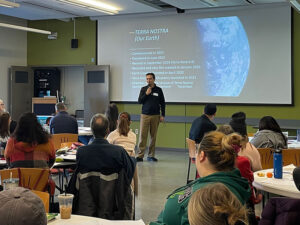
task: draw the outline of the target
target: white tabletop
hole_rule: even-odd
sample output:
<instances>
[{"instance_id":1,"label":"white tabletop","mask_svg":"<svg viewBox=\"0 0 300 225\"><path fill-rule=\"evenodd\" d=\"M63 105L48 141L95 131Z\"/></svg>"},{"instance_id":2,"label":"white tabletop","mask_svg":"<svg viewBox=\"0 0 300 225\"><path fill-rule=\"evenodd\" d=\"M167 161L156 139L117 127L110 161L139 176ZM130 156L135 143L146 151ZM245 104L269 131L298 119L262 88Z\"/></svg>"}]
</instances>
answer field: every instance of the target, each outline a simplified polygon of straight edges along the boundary
<instances>
[{"instance_id":1,"label":"white tabletop","mask_svg":"<svg viewBox=\"0 0 300 225\"><path fill-rule=\"evenodd\" d=\"M81 136L92 136L93 135L90 127L78 127L78 135Z\"/></svg>"},{"instance_id":2,"label":"white tabletop","mask_svg":"<svg viewBox=\"0 0 300 225\"><path fill-rule=\"evenodd\" d=\"M295 140L291 141L290 139L288 142L288 148L295 148L300 149L300 142L298 142Z\"/></svg>"},{"instance_id":3,"label":"white tabletop","mask_svg":"<svg viewBox=\"0 0 300 225\"><path fill-rule=\"evenodd\" d=\"M6 160L0 160L0 165L6 165Z\"/></svg>"},{"instance_id":4,"label":"white tabletop","mask_svg":"<svg viewBox=\"0 0 300 225\"><path fill-rule=\"evenodd\" d=\"M71 218L69 219L60 219L60 218L59 214L56 219L49 222L47 223L50 225L83 225L81 224L88 225L133 225L144 225L146 224L142 221L144 220L132 221L128 220L120 221L112 221L98 218L92 217L83 216L75 215L71 215Z\"/></svg>"},{"instance_id":5,"label":"white tabletop","mask_svg":"<svg viewBox=\"0 0 300 225\"><path fill-rule=\"evenodd\" d=\"M290 165L283 167L283 179L267 178L266 173L269 172L273 172L273 169L269 169L258 171L254 173L254 179L253 186L260 190L261 190L283 196L295 198L300 198L300 192L296 187L294 183L292 174L295 167L294 165ZM260 177L256 174L261 172L265 174L265 176L264 177Z\"/></svg>"}]
</instances>

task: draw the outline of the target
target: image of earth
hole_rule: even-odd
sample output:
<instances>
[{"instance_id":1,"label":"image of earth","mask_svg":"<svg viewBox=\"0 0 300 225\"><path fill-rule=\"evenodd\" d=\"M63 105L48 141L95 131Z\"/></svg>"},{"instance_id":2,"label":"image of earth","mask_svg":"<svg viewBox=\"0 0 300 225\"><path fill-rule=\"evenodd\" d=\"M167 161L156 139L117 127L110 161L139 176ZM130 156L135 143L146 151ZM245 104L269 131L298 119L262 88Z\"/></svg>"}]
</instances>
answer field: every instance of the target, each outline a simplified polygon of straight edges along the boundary
<instances>
[{"instance_id":1,"label":"image of earth","mask_svg":"<svg viewBox=\"0 0 300 225\"><path fill-rule=\"evenodd\" d=\"M238 17L234 16L230 17L210 18L201 19L197 19L197 28L198 26L200 40L203 47L204 52L206 73L205 77L206 83L206 93L210 96L239 96L243 88L247 78L250 64L250 49L247 35L243 26Z\"/></svg>"}]
</instances>

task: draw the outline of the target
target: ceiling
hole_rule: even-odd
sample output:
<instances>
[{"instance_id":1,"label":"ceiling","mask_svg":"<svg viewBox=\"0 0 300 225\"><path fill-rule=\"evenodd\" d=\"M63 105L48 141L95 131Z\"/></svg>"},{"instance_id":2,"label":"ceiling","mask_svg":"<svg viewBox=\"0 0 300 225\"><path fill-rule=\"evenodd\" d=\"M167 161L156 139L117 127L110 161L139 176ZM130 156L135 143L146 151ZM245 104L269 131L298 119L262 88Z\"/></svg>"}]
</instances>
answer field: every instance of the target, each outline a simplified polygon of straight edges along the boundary
<instances>
[{"instance_id":1,"label":"ceiling","mask_svg":"<svg viewBox=\"0 0 300 225\"><path fill-rule=\"evenodd\" d=\"M266 4L270 4L287 2L287 0L100 0L103 2L111 4L119 9L119 14L128 14L145 13L158 12L171 11L184 12L181 10L200 9L218 7L246 6ZM6 0L21 4L19 8L10 8L0 7L0 14L10 16L16 17L28 20L64 19L67 19L77 17L89 17L106 16L107 14L86 9L77 6L73 6L66 3L62 3L56 0Z\"/></svg>"}]
</instances>

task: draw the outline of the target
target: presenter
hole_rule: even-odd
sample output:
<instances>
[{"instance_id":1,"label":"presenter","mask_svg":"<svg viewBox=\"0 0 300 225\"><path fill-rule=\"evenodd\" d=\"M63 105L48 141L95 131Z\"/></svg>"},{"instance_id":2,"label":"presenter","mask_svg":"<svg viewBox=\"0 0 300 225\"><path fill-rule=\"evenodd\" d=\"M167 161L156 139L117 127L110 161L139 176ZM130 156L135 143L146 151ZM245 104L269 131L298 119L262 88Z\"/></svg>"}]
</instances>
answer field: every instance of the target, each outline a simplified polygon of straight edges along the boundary
<instances>
[{"instance_id":1,"label":"presenter","mask_svg":"<svg viewBox=\"0 0 300 225\"><path fill-rule=\"evenodd\" d=\"M162 89L155 84L155 77L154 73L146 73L146 80L149 85L142 87L139 95L138 102L140 104L142 104L142 112L140 122L139 150L138 155L136 159L138 163L139 162L143 161L147 140L149 130L151 139L150 142L148 155L147 160L150 161L158 161L155 157L155 145L157 132L159 123L164 121L165 113L165 102L164 95Z\"/></svg>"}]
</instances>

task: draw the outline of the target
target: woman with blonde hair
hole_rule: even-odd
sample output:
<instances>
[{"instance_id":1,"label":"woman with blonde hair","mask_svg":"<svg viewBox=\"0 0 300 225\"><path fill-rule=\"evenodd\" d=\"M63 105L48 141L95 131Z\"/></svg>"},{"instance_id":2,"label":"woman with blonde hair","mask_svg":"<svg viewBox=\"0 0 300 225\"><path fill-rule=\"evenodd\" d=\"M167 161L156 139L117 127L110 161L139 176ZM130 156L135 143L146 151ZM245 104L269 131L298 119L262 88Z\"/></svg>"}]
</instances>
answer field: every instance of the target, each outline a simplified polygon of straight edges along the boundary
<instances>
[{"instance_id":1,"label":"woman with blonde hair","mask_svg":"<svg viewBox=\"0 0 300 225\"><path fill-rule=\"evenodd\" d=\"M235 195L242 205L246 204L250 200L251 190L247 180L241 177L239 170L235 168L235 162L237 154L236 151L236 146L239 146L241 141L241 136L235 133L228 135L215 131L205 134L201 142L198 153L196 155L196 167L199 174L200 178L176 190L168 196L164 209L156 222L151 222L150 225L158 224L171 225L176 225L189 224L188 219L187 209L190 198L193 193L209 184L216 183L222 183Z\"/></svg>"},{"instance_id":2,"label":"woman with blonde hair","mask_svg":"<svg viewBox=\"0 0 300 225\"><path fill-rule=\"evenodd\" d=\"M188 207L188 217L190 225L222 225L226 224L231 225L236 225L241 224L248 225L248 221L247 210L241 203L237 198L224 184L220 183L213 183L215 184L210 184L196 191L192 196L189 202Z\"/></svg>"},{"instance_id":3,"label":"woman with blonde hair","mask_svg":"<svg viewBox=\"0 0 300 225\"><path fill-rule=\"evenodd\" d=\"M121 146L127 151L130 156L135 156L135 151L134 151L136 143L136 134L132 132L130 128L131 120L130 114L127 112L123 112L119 114L117 122L117 129L112 132L108 135L107 139L110 144L120 145Z\"/></svg>"}]
</instances>

